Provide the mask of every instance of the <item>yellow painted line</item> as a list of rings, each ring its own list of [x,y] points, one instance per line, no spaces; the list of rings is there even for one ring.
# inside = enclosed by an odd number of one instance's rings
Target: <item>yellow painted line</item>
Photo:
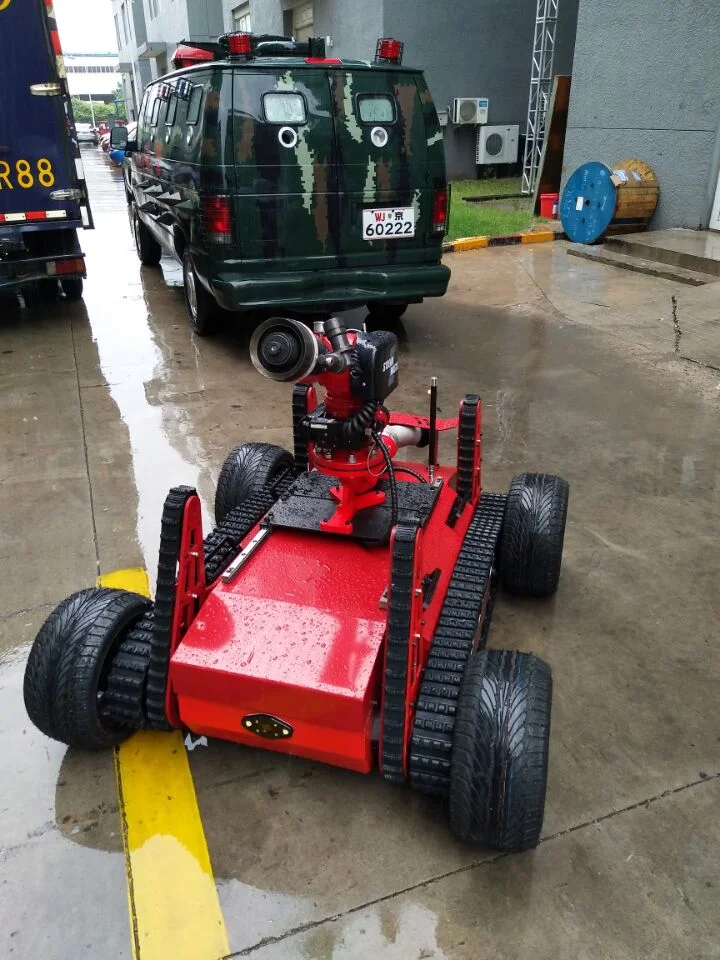
[[[489,240],[488,236],[480,236],[476,237],[464,238],[452,241],[454,251],[463,251],[484,248],[488,246]]]
[[[116,588],[138,593],[149,598],[150,594],[149,578],[145,569],[139,567],[114,571],[99,577],[96,585],[111,588]]]
[[[521,234],[521,243],[526,244],[553,241],[554,239],[554,235],[553,231],[538,231]]]
[[[217,960],[231,952],[222,914],[189,764],[181,731],[169,733],[140,731],[115,749],[114,757],[126,867],[133,957],[140,960]],[[148,577],[144,570],[115,571],[98,579],[98,585],[128,589],[149,595]]]

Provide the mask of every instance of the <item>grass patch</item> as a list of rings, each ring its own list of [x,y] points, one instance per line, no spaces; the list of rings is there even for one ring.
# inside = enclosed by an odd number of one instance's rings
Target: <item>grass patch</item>
[[[467,196],[482,196],[520,193],[520,177],[476,180],[458,180],[452,182],[452,195],[450,211],[450,227],[447,240],[476,236],[495,236],[516,233],[530,228],[540,219],[533,216],[531,209],[532,202],[530,197],[474,203],[468,202],[462,199]]]

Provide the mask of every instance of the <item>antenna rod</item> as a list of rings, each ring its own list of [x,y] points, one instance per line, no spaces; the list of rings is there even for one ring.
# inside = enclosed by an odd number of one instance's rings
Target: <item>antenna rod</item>
[[[429,428],[429,447],[428,458],[429,480],[433,484],[435,477],[435,470],[437,462],[437,432],[436,428],[437,406],[437,378],[433,376],[431,382],[429,393],[430,399]]]

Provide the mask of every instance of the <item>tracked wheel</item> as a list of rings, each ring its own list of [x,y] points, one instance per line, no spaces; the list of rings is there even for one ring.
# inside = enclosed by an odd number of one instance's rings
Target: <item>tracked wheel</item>
[[[24,699],[29,718],[46,735],[67,744],[92,749],[107,747],[120,742],[134,729],[143,725],[142,694],[149,661],[137,659],[138,651],[132,651],[133,671],[140,666],[141,681],[127,687],[119,672],[117,660],[129,629],[148,609],[148,601],[143,597],[126,591],[99,588],[80,591],[63,601],[52,613],[40,630],[30,651],[24,679]],[[113,709],[121,700],[125,705],[119,713]]]
[[[559,582],[569,497],[569,484],[555,475],[527,473],[513,478],[507,498],[499,554],[499,571],[501,584],[509,593],[529,597],[548,597],[556,592]]]
[[[540,658],[524,653],[492,650],[478,652],[470,658],[463,679],[457,706],[450,775],[450,822],[453,833],[462,841],[488,845],[504,851],[521,851],[535,847],[540,838],[544,814],[549,744],[552,686],[551,670]]]

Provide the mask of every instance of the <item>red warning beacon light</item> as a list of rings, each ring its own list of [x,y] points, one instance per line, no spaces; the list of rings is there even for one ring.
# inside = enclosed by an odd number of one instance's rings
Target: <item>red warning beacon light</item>
[[[228,46],[228,52],[230,56],[252,56],[252,38],[251,34],[245,33],[228,34],[227,40]]]
[[[402,61],[404,44],[398,40],[390,38],[380,38],[377,43],[375,61],[377,63],[390,63],[400,65]]]

